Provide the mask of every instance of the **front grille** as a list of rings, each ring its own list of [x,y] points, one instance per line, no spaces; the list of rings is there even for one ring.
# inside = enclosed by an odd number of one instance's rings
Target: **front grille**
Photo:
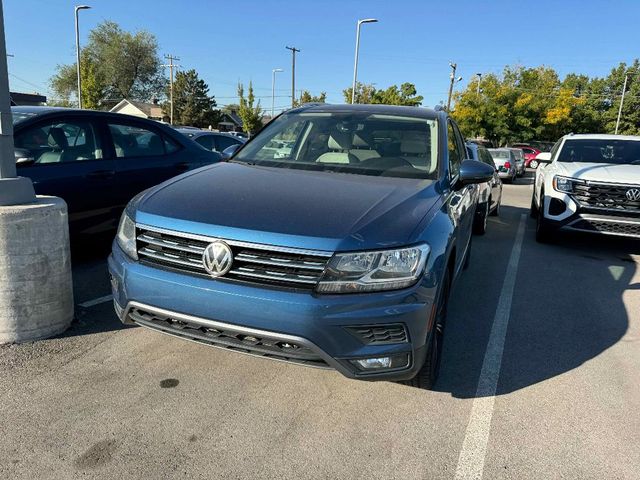
[[[259,284],[309,290],[315,288],[324,270],[326,264],[331,254],[323,252],[309,252],[302,250],[276,247],[224,240],[231,248],[234,258],[230,271],[217,279],[240,281]],[[137,250],[140,262],[193,275],[211,278],[204,267],[202,256],[205,249],[214,239],[138,226],[137,231]]]
[[[242,328],[235,329],[229,326],[223,328],[217,323],[209,325],[203,319],[202,324],[188,319],[180,315],[161,314],[157,312],[138,307],[131,307],[128,312],[129,319],[140,325],[169,334],[201,343],[238,352],[284,361],[322,368],[329,368],[328,364],[314,351],[303,344],[287,340],[278,339],[276,334],[271,337],[254,335],[244,332]]]
[[[636,185],[610,184],[594,182],[589,181],[583,184],[574,183],[573,188],[573,196],[581,206],[586,207],[635,212],[640,212],[640,200],[636,201],[629,200],[626,196],[628,190],[640,187]]]
[[[605,233],[640,238],[640,223],[623,222],[596,220],[598,219],[582,219],[570,225],[570,227],[574,229],[599,233]]]
[[[366,326],[346,327],[348,331],[354,335],[366,345],[376,345],[387,344],[404,343],[408,342],[407,332],[402,324],[394,324],[392,325]]]

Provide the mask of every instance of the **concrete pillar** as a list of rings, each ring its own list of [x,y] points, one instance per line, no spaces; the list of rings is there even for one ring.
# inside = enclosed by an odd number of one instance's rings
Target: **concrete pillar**
[[[62,199],[54,197],[38,197],[35,203],[17,206],[0,206],[0,343],[21,342],[48,337],[62,332],[68,328],[73,318],[74,309],[69,242],[67,207]]]

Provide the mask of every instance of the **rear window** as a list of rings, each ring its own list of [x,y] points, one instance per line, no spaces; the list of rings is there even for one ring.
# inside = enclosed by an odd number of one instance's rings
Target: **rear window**
[[[597,163],[624,164],[631,164],[640,165],[640,141],[613,139],[605,139],[581,140],[576,139],[572,140],[566,140],[559,153],[557,161],[568,163],[576,162]]]
[[[510,157],[510,152],[505,150],[489,150],[490,153],[493,159],[509,159]]]

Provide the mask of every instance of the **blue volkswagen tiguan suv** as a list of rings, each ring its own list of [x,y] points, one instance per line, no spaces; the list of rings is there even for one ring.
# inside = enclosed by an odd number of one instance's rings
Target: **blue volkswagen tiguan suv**
[[[116,313],[125,324],[136,324],[207,345],[312,366],[336,369],[349,378],[407,380],[415,386],[430,388],[437,377],[450,287],[468,260],[478,183],[491,180],[494,168],[465,158],[465,145],[457,126],[443,110],[373,105],[308,105],[282,114],[236,152],[230,160],[181,175],[134,197],[122,217],[109,264]]]

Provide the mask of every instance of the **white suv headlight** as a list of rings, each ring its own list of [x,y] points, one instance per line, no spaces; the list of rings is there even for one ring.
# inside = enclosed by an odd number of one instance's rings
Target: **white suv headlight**
[[[554,189],[559,192],[566,193],[573,193],[575,184],[581,184],[584,182],[582,181],[571,178],[560,176],[554,176],[552,181]]]
[[[129,257],[136,260],[138,259],[136,248],[136,229],[135,222],[129,217],[125,210],[121,217],[116,238],[118,244]]]
[[[317,291],[323,293],[354,293],[398,289],[407,287],[415,284],[422,274],[430,251],[430,247],[424,244],[417,246],[392,250],[346,253],[337,253],[331,258],[317,287]]]

